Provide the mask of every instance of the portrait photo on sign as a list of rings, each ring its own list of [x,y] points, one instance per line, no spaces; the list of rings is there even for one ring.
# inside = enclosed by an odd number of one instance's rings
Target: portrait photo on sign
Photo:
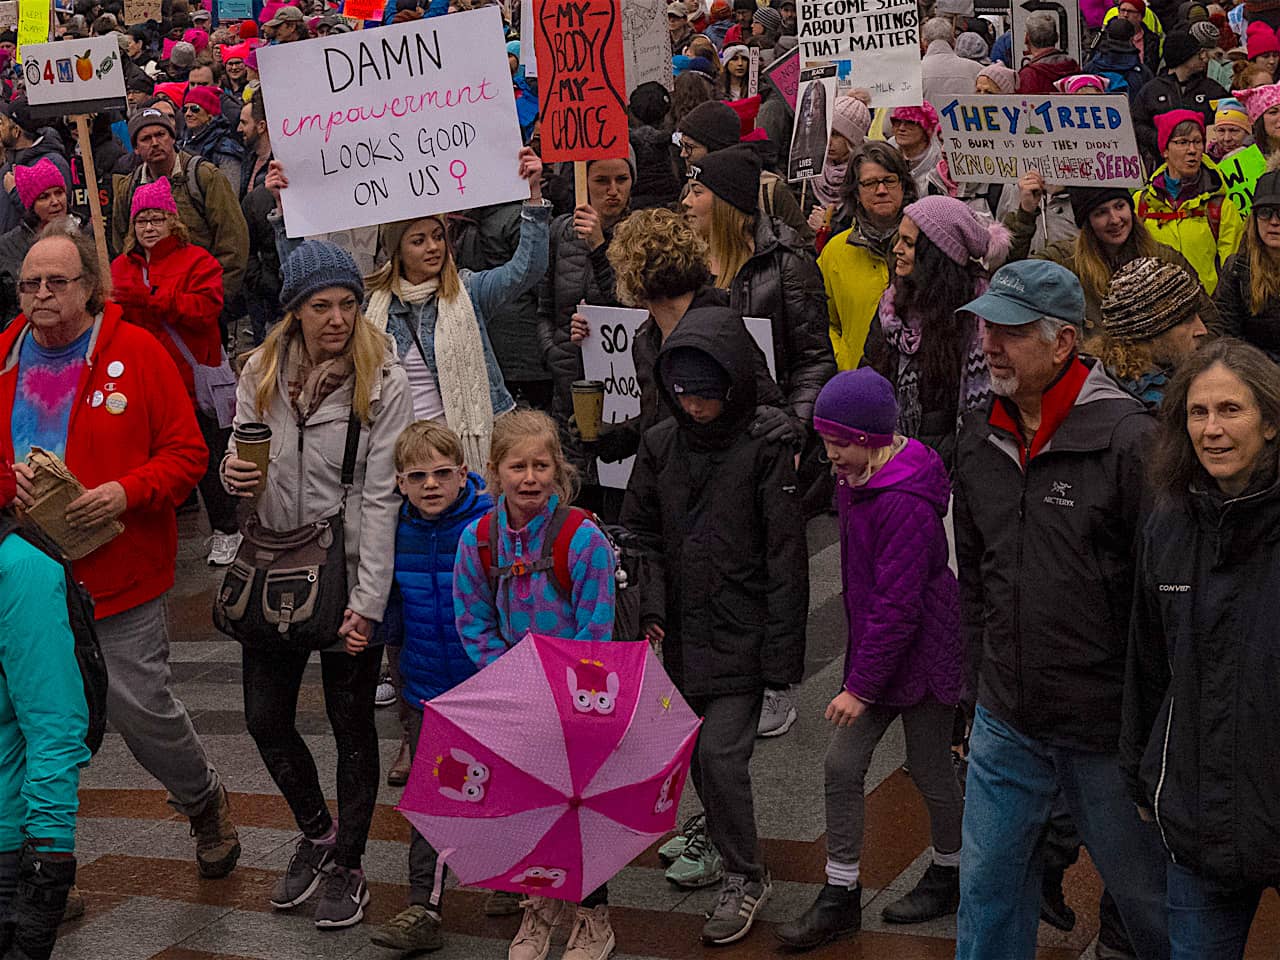
[[[835,98],[837,94],[837,67],[833,63],[819,67],[802,70],[797,95],[797,104],[788,162],[788,181],[795,182],[819,175],[823,168],[833,116]]]

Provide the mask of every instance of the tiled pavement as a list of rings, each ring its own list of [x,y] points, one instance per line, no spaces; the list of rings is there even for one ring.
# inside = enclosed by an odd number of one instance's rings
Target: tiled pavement
[[[271,884],[288,860],[297,831],[244,729],[238,648],[211,629],[209,612],[216,575],[205,567],[195,520],[184,518],[178,583],[170,598],[174,634],[171,657],[175,684],[228,787],[245,853],[232,877],[218,882],[198,879],[186,821],[173,815],[158,784],[139,768],[114,732],[82,779],[79,837],[80,884],[89,905],[85,919],[64,926],[54,960],[392,960],[397,954],[368,944],[369,925],[386,920],[404,906],[407,826],[394,808],[398,791],[382,786],[365,864],[373,897],[366,924],[347,931],[319,933],[304,908],[292,915],[274,914],[266,902]],[[758,743],[753,769],[759,827],[775,882],[762,924],[744,943],[708,951],[697,942],[702,913],[714,898],[710,891],[686,893],[667,885],[652,849],[610,882],[611,913],[619,944],[618,960],[681,960],[712,955],[731,960],[780,955],[771,929],[809,904],[823,880],[822,758],[828,733],[820,711],[839,680],[843,616],[839,603],[838,550],[833,522],[821,518],[810,525],[812,583],[809,662],[800,695],[801,718],[786,737]],[[927,864],[928,826],[923,804],[899,766],[904,756],[900,728],[893,728],[877,755],[868,781],[868,846],[863,866],[865,933],[808,955],[816,958],[941,960],[954,955],[954,918],[906,929],[886,927],[878,921],[879,907],[911,886]],[[502,959],[517,919],[490,920],[481,914],[482,893],[453,889],[446,898],[446,946],[440,960]],[[1068,874],[1068,899],[1081,920],[1069,936],[1042,926],[1038,957],[1049,960],[1091,957],[1100,884],[1087,859]],[[323,783],[333,784],[334,750],[324,713],[317,666],[311,667],[300,703],[299,727],[316,755]],[[1270,893],[1251,940],[1249,959],[1274,958],[1280,938],[1280,902]],[[379,712],[384,770],[394,757],[399,735],[392,709]],[[690,789],[682,815],[697,803]]]

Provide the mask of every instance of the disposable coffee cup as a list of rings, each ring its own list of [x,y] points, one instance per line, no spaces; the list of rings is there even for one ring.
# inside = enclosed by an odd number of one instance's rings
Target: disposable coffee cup
[[[603,381],[593,380],[574,381],[571,388],[575,419],[582,439],[587,442],[598,441],[603,413],[605,386]]]
[[[253,491],[255,495],[264,490],[269,464],[270,441],[272,434],[271,428],[263,423],[241,423],[234,431],[238,459],[253,462],[261,472],[261,479]]]

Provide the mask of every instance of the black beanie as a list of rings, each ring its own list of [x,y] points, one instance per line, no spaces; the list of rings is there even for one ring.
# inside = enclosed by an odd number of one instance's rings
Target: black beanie
[[[750,145],[742,144],[709,153],[696,163],[689,165],[688,180],[701,183],[724,201],[747,214],[754,215],[758,210],[758,195],[762,164],[758,152]]]
[[[1076,226],[1083,229],[1092,211],[1101,205],[1116,199],[1125,199],[1132,210],[1133,200],[1130,189],[1113,186],[1102,186],[1100,187],[1071,187],[1067,190]]]
[[[698,348],[682,346],[674,348],[663,357],[663,376],[670,390],[678,397],[684,395],[720,400],[726,400],[731,383],[728,373],[710,354]]]
[[[1127,52],[1134,48],[1133,39],[1136,33],[1136,29],[1132,23],[1120,16],[1116,16],[1105,25],[1099,48],[1101,50],[1119,52]]]
[[[1180,30],[1168,34],[1163,45],[1163,54],[1166,67],[1171,70],[1184,64],[1195,56],[1203,49],[1201,44],[1188,31]]]
[[[741,135],[741,126],[738,114],[733,108],[721,101],[705,101],[692,109],[679,123],[679,130],[706,147],[710,151],[716,151],[738,143]]]
[[[661,83],[651,81],[638,85],[631,95],[630,102],[631,113],[640,123],[650,126],[659,126],[667,114],[671,101],[671,95]]]

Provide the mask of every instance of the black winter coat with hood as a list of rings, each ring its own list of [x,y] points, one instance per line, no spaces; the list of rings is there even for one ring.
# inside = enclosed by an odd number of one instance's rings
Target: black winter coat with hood
[[[1135,802],[1153,812],[1171,858],[1199,875],[1237,888],[1280,884],[1280,770],[1275,751],[1280,739],[1280,652],[1275,625],[1280,615],[1280,484],[1273,469],[1236,499],[1225,499],[1206,476],[1194,484],[1184,501],[1158,507],[1145,526],[1138,559],[1123,710],[1122,767]]]
[[[955,535],[971,691],[976,691],[978,704],[1025,735],[1070,748],[1115,753],[1119,743],[1128,625],[1132,596],[1134,547],[1141,524],[1144,484],[1142,457],[1156,422],[1141,403],[1113,381],[1096,360],[1077,361],[1089,369],[1062,422],[1024,466],[1021,437],[1012,430],[1008,406],[967,415],[960,435],[953,477]],[[1072,383],[1068,371],[1046,391],[1045,410],[1054,402],[1053,392]],[[1058,394],[1058,409],[1071,398]]]
[[[796,232],[779,220],[762,216],[757,219],[754,253],[729,284],[730,307],[741,316],[771,319],[777,379],[794,416],[806,424],[811,423],[814,402],[823,385],[837,372],[830,336],[826,293],[821,272]]]
[[[757,400],[751,344],[736,313],[722,308],[691,311],[668,338],[658,359],[660,389],[667,404],[678,412],[644,433],[625,497],[620,520],[655,559],[653,589],[645,591],[642,623],[658,622],[665,628],[664,665],[684,696],[701,697],[757,692],[798,682],[803,672],[808,601],[808,568],[805,530],[790,446],[751,437],[749,430]],[[665,356],[678,347],[694,347],[711,356],[727,373],[732,384],[721,415],[709,424],[697,424],[680,407],[661,374]]]

